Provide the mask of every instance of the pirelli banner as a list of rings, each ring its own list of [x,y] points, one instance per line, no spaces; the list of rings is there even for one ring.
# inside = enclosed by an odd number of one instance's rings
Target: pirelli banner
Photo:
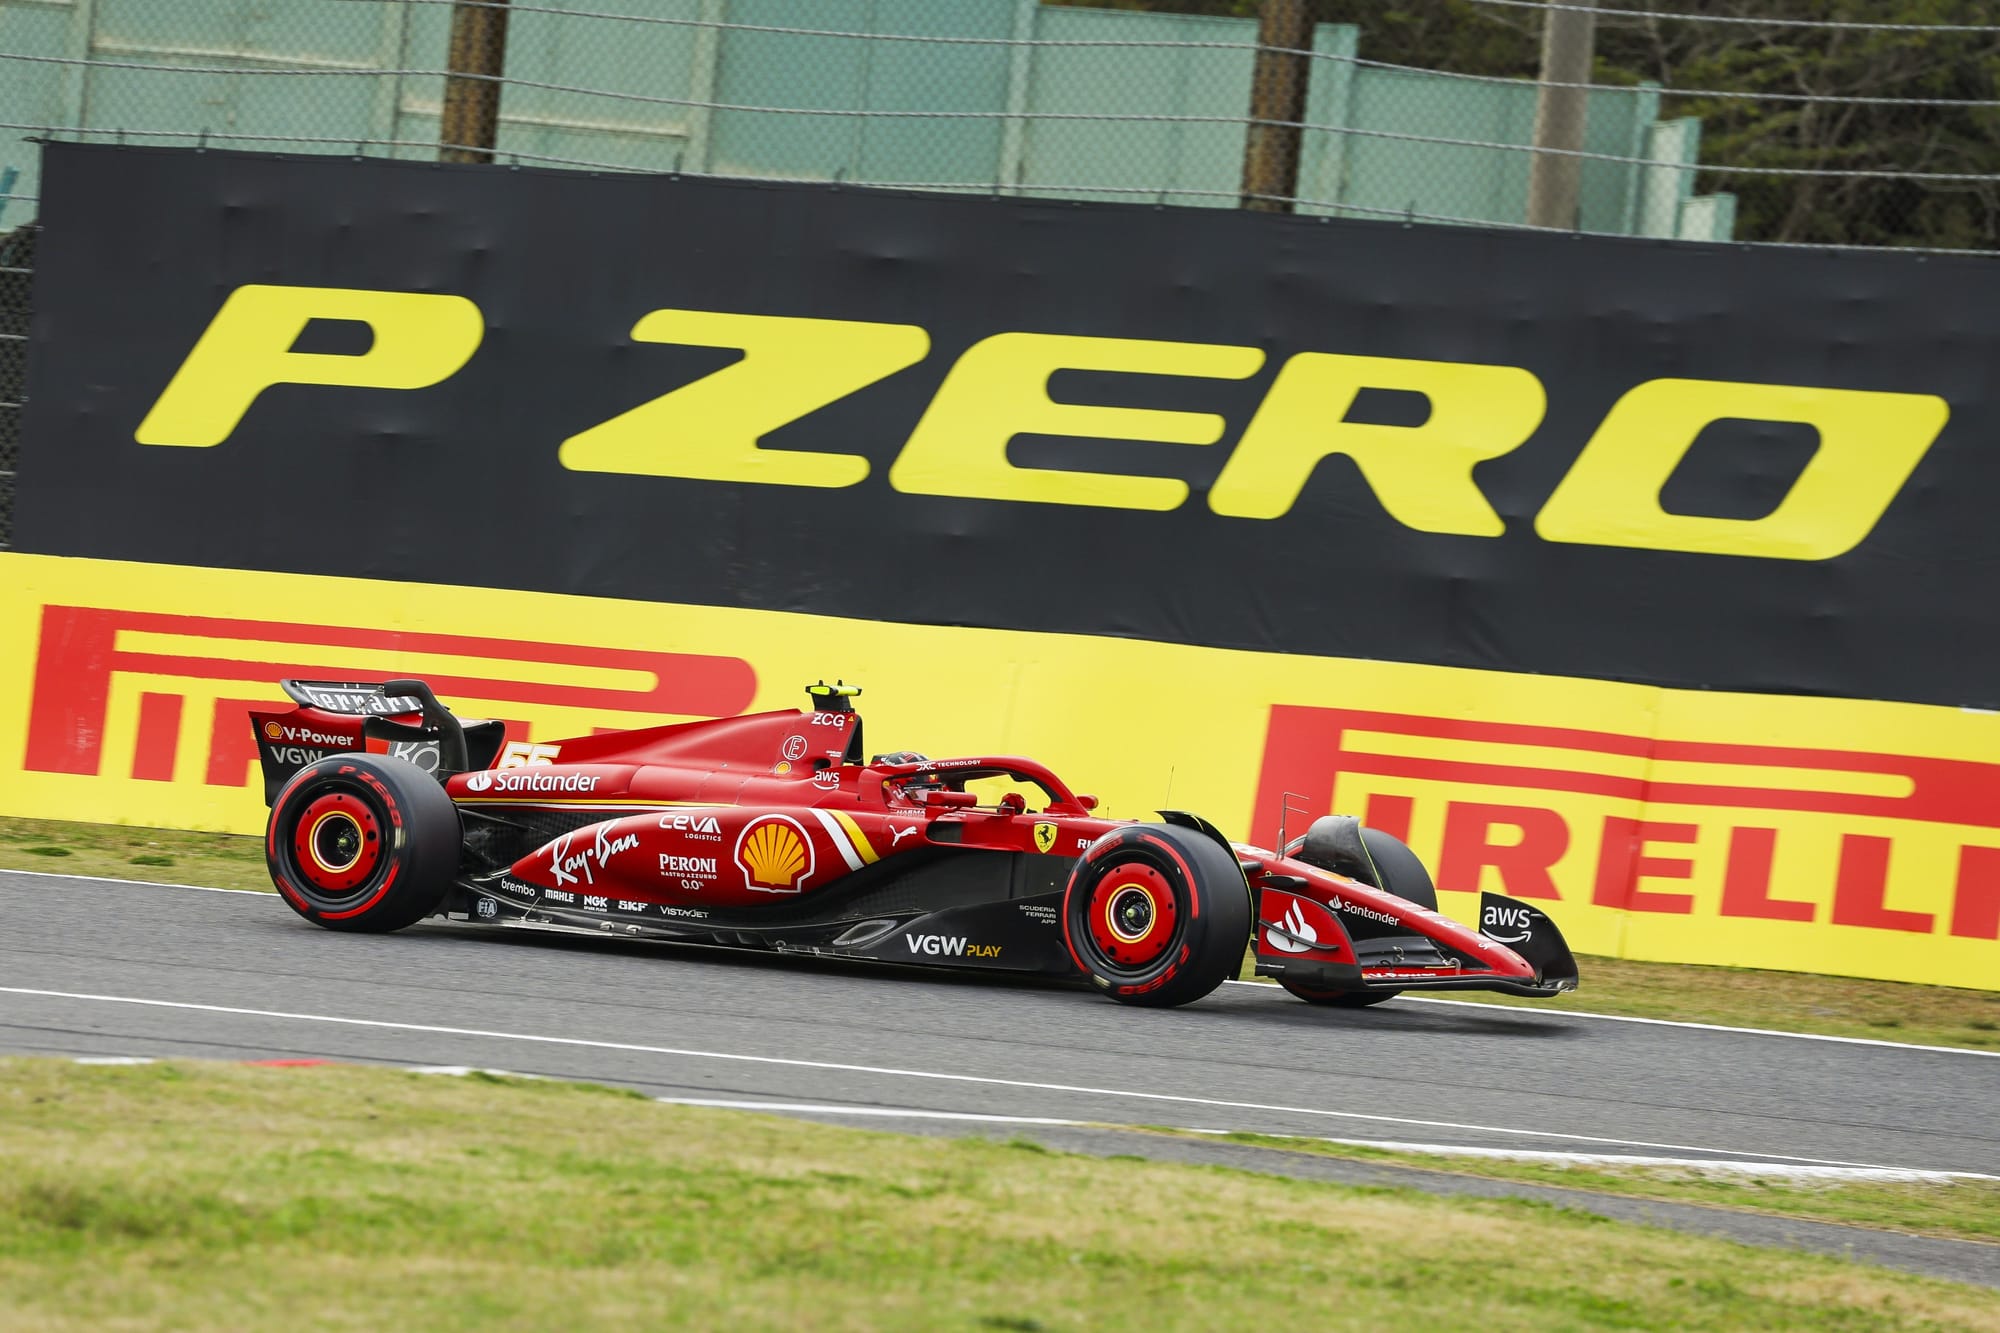
[[[1583,950],[2000,986],[2000,718],[2000,626],[1994,366],[2000,365],[2000,266],[1974,260],[1786,252],[1145,207],[361,160],[48,144],[16,532],[0,583],[10,651],[0,738],[0,809],[246,829],[259,818],[240,713],[282,674],[416,672],[525,737],[794,703],[805,678],[863,678],[876,748],[1035,752],[1131,814],[1168,799],[1269,838],[1287,791],[1408,835],[1460,912],[1480,885],[1548,902]]]
[[[0,657],[0,750],[20,763],[0,772],[0,809],[20,815],[260,831],[264,814],[248,710],[278,704],[277,677],[367,678],[419,673],[466,715],[506,719],[510,737],[531,741],[687,718],[804,705],[803,683],[837,674],[860,682],[870,750],[1033,754],[1117,816],[1146,817],[1163,804],[1200,811],[1236,837],[1275,838],[1282,808],[1350,811],[1406,838],[1435,871],[1446,913],[1471,921],[1481,887],[1545,905],[1578,951],[1651,959],[1786,968],[2000,989],[2000,717],[1932,706],[1670,690],[1641,685],[1015,630],[939,627],[780,612],[311,576],[0,554],[0,635],[27,648]]]

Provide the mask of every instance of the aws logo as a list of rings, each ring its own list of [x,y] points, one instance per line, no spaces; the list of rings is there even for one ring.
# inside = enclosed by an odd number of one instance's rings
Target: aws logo
[[[1534,520],[1539,537],[1558,542],[1800,560],[1836,558],[1864,540],[1948,421],[1949,406],[1935,395],[1664,377],[1633,385],[1614,404]],[[1543,383],[1521,366],[1302,352],[1286,359],[1204,501],[1217,516],[1272,521],[1289,512],[1321,459],[1350,457],[1393,519],[1416,531],[1497,537],[1505,524],[1472,477],[1475,466],[1523,446],[1547,415]],[[585,423],[555,446],[560,463],[571,470],[822,488],[853,487],[868,476],[870,461],[855,454],[765,448],[763,437],[925,359],[931,336],[915,325],[660,308],[637,320],[633,341],[739,350],[743,359],[604,421]],[[1019,434],[1215,445],[1228,425],[1214,413],[1054,402],[1049,379],[1064,369],[1242,381],[1264,368],[1266,352],[1250,346],[999,331],[971,345],[953,365],[887,472],[900,493],[1167,512],[1189,504],[1190,486],[1176,478],[1017,466],[1008,445]],[[481,347],[486,322],[477,304],[460,295],[248,284],[232,292],[135,433],[140,444],[207,448],[228,439],[259,394],[279,383],[419,390],[454,376]],[[1769,514],[1749,519],[1668,513],[1659,493],[1707,425],[1730,419],[1803,424],[1818,432],[1818,449]],[[1344,420],[1357,395],[1368,389],[1422,394],[1431,410],[1421,425],[1391,426]],[[291,351],[312,320],[360,321],[373,331],[372,346],[356,356]]]

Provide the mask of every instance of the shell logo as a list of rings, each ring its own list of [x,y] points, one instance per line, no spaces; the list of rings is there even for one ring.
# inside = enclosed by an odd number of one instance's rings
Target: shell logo
[[[753,891],[796,894],[814,870],[814,856],[810,839],[799,824],[788,816],[768,815],[752,821],[739,836],[734,853],[735,864],[744,872],[747,887]]]
[[[278,722],[268,721],[263,725],[263,731],[266,737],[274,741],[282,738],[283,730]]]

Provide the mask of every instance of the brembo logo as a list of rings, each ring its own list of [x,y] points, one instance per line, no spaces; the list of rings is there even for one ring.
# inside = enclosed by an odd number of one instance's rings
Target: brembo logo
[[[743,659],[278,621],[183,615],[86,606],[49,605],[42,612],[23,768],[33,772],[97,775],[106,771],[108,747],[134,778],[172,782],[178,760],[184,710],[204,711],[208,739],[204,781],[211,786],[241,788],[249,783],[259,741],[248,714],[280,708],[276,679],[289,674],[349,679],[367,675],[386,654],[416,654],[452,660],[458,674],[429,676],[439,695],[504,705],[504,717],[533,717],[545,710],[564,710],[563,724],[574,725],[574,710],[668,718],[731,716],[750,706],[756,690],[755,672]],[[350,749],[355,740],[305,734],[272,721],[261,728],[261,736]],[[136,725],[115,721],[114,695],[137,696]]]
[[[1548,440],[1548,447],[1582,452],[1540,508],[1534,528],[1545,541],[1801,560],[1832,559],[1864,540],[1946,424],[1950,408],[1936,395],[1663,377],[1630,385],[1585,440]],[[1349,457],[1392,518],[1417,531],[1494,537],[1506,526],[1473,475],[1478,465],[1523,447],[1547,417],[1546,386],[1521,366],[1293,351],[1282,364],[1204,500],[1215,515],[1264,521],[1286,515],[1322,458]],[[927,358],[931,335],[917,325],[659,308],[630,328],[634,342],[739,349],[742,359],[604,420],[580,414],[570,435],[548,445],[570,470],[827,488],[851,487],[868,477],[870,462],[858,454],[763,447],[762,438]],[[887,475],[897,492],[1165,512],[1189,504],[1190,486],[1170,477],[1018,466],[1008,452],[1019,434],[1213,446],[1231,424],[1212,413],[1056,402],[1048,385],[1063,370],[1242,381],[1265,368],[1261,347],[995,330],[963,351],[908,434]],[[462,295],[253,284],[233,290],[135,432],[140,444],[207,448],[229,440],[264,389],[284,383],[411,391],[455,376],[479,351],[487,322],[478,306]],[[1798,423],[1817,431],[1818,448],[1778,504],[1761,518],[1724,518],[1667,512],[1659,493],[1706,428],[1725,419]],[[1346,421],[1349,406],[1367,389],[1419,394],[1430,406],[1422,425],[1389,426]],[[363,322],[373,331],[368,351],[347,357],[290,350],[311,320]]]

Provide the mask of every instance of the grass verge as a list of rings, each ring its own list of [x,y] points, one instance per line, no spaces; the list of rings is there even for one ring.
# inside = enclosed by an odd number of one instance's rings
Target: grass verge
[[[1467,1176],[1579,1189],[1646,1199],[1677,1202],[1947,1238],[2000,1243],[2000,1181],[1980,1180],[1910,1182],[1802,1180],[1682,1167],[1571,1166],[1536,1162],[1397,1152],[1313,1139],[1243,1133],[1194,1135],[1175,1129],[1156,1129],[1152,1132],[1365,1161],[1381,1162]]]
[[[1795,973],[1655,963],[1586,956],[1580,958],[1582,990],[1551,1001],[1455,991],[1450,998],[1506,1005],[1521,1005],[2000,1051],[2000,993]],[[0,817],[0,868],[153,880],[270,891],[260,838]],[[1247,953],[1242,978],[1254,979]]]
[[[114,1067],[0,1060],[0,1325],[19,1330],[142,1327],[647,1327],[1068,1329],[1473,1327],[1526,1330],[1748,1328],[1819,1330],[1953,1328],[2000,1330],[2000,1294],[1808,1255],[1752,1249],[1515,1201],[1453,1200],[1158,1163],[1065,1156],[1029,1144],[927,1140],[650,1103],[633,1095],[573,1084],[454,1080],[352,1066],[294,1069],[178,1064]]]
[[[272,891],[260,837],[7,817],[0,819],[0,868]]]

